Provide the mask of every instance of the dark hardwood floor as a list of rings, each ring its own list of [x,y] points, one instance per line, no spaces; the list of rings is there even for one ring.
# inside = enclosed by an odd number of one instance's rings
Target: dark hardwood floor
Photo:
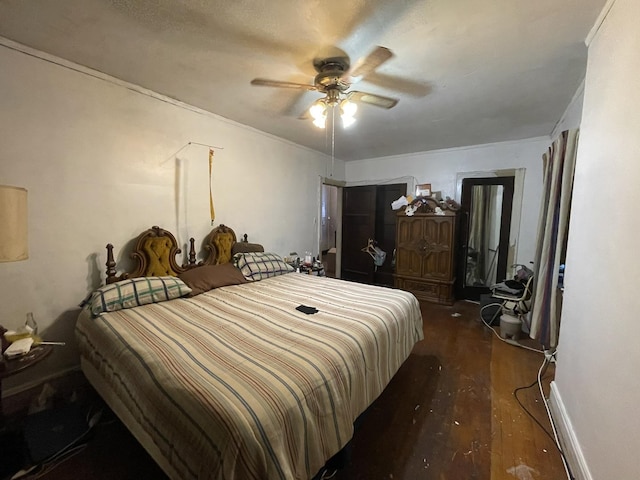
[[[335,477],[340,480],[373,479],[478,480],[562,480],[566,477],[560,455],[551,440],[520,407],[513,394],[515,388],[529,385],[536,379],[543,355],[501,342],[480,320],[478,304],[459,302],[452,307],[429,304],[422,305],[425,339],[415,347],[412,354],[384,392],[366,413],[353,439],[350,464]],[[531,413],[549,430],[550,426],[538,388],[518,392],[518,397]],[[547,387],[553,375],[550,369],[542,383]],[[531,341],[523,340],[528,346],[534,346]]]
[[[422,305],[425,339],[419,343],[383,393],[361,417],[350,447],[350,462],[332,478],[339,480],[417,479],[432,480],[542,480],[561,480],[566,478],[560,456],[552,441],[519,406],[513,394],[515,388],[531,384],[536,378],[543,355],[503,343],[480,321],[478,304],[459,302],[452,307],[430,304]],[[113,414],[106,414],[96,428],[86,448],[40,477],[46,480],[89,479],[162,479],[167,478]],[[518,397],[546,428],[550,428],[538,388],[520,391]],[[550,368],[543,382],[546,389],[554,371]]]

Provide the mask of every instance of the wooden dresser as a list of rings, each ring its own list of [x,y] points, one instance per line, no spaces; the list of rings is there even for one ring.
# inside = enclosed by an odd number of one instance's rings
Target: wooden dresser
[[[394,287],[412,292],[420,300],[450,305],[454,303],[455,263],[455,247],[457,243],[457,207],[439,203],[431,199],[425,199],[424,204],[411,216],[407,216],[403,210],[397,214],[396,265],[394,279]],[[436,207],[440,207],[441,214],[435,213]]]

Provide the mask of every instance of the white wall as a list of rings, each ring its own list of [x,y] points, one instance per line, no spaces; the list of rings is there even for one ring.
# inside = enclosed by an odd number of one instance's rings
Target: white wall
[[[184,245],[191,235],[200,243],[209,231],[208,148],[191,145],[174,154],[190,141],[223,147],[214,154],[212,187],[218,222],[231,226],[239,236],[248,232],[250,241],[263,243],[267,250],[282,254],[312,249],[317,242],[317,219],[319,191],[319,178],[330,174],[331,162],[329,157],[173,101],[72,64],[0,39],[0,183],[26,187],[29,193],[29,260],[0,265],[0,322],[9,329],[23,324],[27,312],[33,312],[45,339],[65,341],[69,343],[35,368],[5,381],[5,393],[11,393],[34,381],[78,365],[73,331],[80,301],[104,279],[105,245],[113,242],[118,258],[140,231],[157,224],[175,233]],[[335,161],[334,178],[344,177],[343,162]],[[51,61],[45,61],[15,50],[22,49]]]
[[[579,128],[582,116],[582,112],[584,95],[584,80],[578,88],[563,115],[556,125],[550,137],[554,140],[564,131],[572,129]]]
[[[640,17],[637,0],[616,0],[597,33],[590,42],[580,140],[578,151],[569,237],[564,300],[555,387],[566,410],[592,479],[637,479],[640,471],[640,416],[637,409],[640,404],[640,348],[638,344],[638,331],[640,304],[636,278],[639,262],[640,215],[638,211],[640,202],[640,90],[637,85],[640,72],[640,31],[637,27]]]
[[[533,260],[535,253],[535,241],[540,202],[542,179],[542,156],[551,143],[549,136],[526,140],[418,153],[399,156],[375,158],[353,162],[347,162],[345,167],[346,181],[350,184],[366,181],[370,183],[389,183],[394,179],[401,177],[396,183],[407,182],[410,189],[412,178],[415,183],[430,183],[433,191],[441,191],[443,198],[447,196],[460,200],[456,195],[456,179],[458,174],[464,172],[487,172],[521,168],[525,168],[522,211],[518,239],[516,262],[526,264]],[[512,225],[512,230],[517,229],[519,225]]]

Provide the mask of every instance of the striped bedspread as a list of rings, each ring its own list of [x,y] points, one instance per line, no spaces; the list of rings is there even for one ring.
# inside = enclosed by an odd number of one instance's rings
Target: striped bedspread
[[[220,288],[189,299],[177,299],[109,313],[92,318],[85,312],[79,316],[76,330],[83,359],[94,367],[131,412],[137,423],[151,436],[167,461],[186,479],[309,479],[352,437],[354,420],[377,398],[423,335],[419,304],[412,294],[399,290],[357,284],[329,278],[292,273],[247,284]],[[318,313],[309,315],[296,310],[300,304],[318,308]]]

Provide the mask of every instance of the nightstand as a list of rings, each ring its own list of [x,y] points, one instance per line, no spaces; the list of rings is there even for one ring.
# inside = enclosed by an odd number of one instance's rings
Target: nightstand
[[[54,348],[50,345],[39,345],[34,347],[26,354],[18,358],[8,360],[4,359],[0,365],[0,426],[2,425],[4,418],[2,404],[2,380],[29,368],[36,364],[48,356]]]
[[[4,416],[2,405],[2,380],[19,373],[33,366],[48,356],[54,348],[50,345],[40,345],[33,348],[26,354],[18,358],[8,360],[4,359],[0,364],[0,449],[4,458],[2,463],[0,463],[0,478],[6,478],[7,475],[17,472],[23,466],[26,459],[25,455],[25,442],[21,428],[9,425]]]
[[[321,263],[318,267],[318,265],[307,266],[303,264],[301,264],[299,268],[300,268],[300,273],[319,276],[325,276],[324,266]]]

